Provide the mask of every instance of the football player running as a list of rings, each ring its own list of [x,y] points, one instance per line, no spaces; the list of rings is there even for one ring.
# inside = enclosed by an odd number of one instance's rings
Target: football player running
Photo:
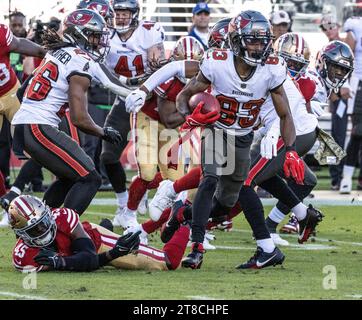
[[[76,212],[67,208],[51,208],[34,196],[23,195],[14,199],[9,206],[8,215],[11,226],[18,239],[13,251],[13,265],[18,271],[26,270],[47,271],[51,270],[62,271],[77,271],[90,272],[107,265],[122,269],[163,270],[174,270],[179,266],[189,237],[189,227],[187,223],[181,226],[172,239],[160,250],[140,244],[140,232],[130,233],[120,236],[98,225],[85,221],[81,223]]]
[[[113,8],[115,12],[115,32],[111,35],[110,42],[110,51],[106,59],[106,66],[116,74],[126,77],[144,76],[147,73],[151,72],[151,68],[157,68],[161,62],[165,60],[164,42],[164,31],[160,24],[150,21],[139,20],[139,14],[140,8],[137,0],[113,0]],[[132,211],[128,211],[126,207],[128,199],[128,193],[126,189],[126,176],[123,168],[119,160],[122,152],[125,148],[128,142],[128,137],[130,130],[130,115],[125,111],[123,98],[117,97],[104,125],[113,127],[121,133],[122,139],[122,143],[116,146],[104,141],[102,147],[101,160],[104,164],[109,179],[116,194],[118,206],[115,217],[113,221],[114,226],[121,226],[125,221],[129,224],[137,224],[136,214]]]
[[[175,129],[184,122],[184,117],[178,113],[175,103],[176,97],[185,85],[186,80],[179,77],[175,77],[170,79],[156,88],[153,92],[152,98],[147,100],[140,111],[136,113],[132,113],[132,122],[133,138],[135,146],[135,154],[139,171],[138,176],[133,180],[129,188],[129,196],[127,204],[127,210],[133,217],[142,198],[150,188],[158,188],[158,183],[164,179],[168,179],[173,181],[184,176],[184,167],[181,161],[177,159],[176,163],[169,163],[167,146],[178,142],[179,136],[175,130],[169,131],[165,129]],[[201,44],[195,38],[187,36],[178,40],[171,55],[171,61],[188,60],[200,61],[203,55],[204,51]],[[129,215],[122,215],[120,218],[121,223],[124,228],[132,225],[132,221],[124,221],[124,217]],[[158,216],[156,219],[151,213],[151,219],[158,220]]]
[[[120,83],[116,78],[110,80],[106,74],[101,72],[101,68],[97,62],[103,60],[108,51],[108,32],[104,18],[94,11],[85,9],[72,12],[66,18],[64,24],[63,39],[51,31],[45,34],[45,45],[49,50],[42,63],[36,71],[26,90],[21,107],[14,117],[12,123],[15,127],[14,142],[18,149],[19,154],[23,152],[56,175],[58,179],[49,188],[45,196],[46,202],[53,207],[59,207],[63,202],[66,207],[74,210],[81,215],[88,206],[96,193],[101,182],[101,178],[95,169],[93,161],[88,157],[78,144],[65,134],[59,131],[58,125],[68,107],[72,123],[83,132],[97,136],[118,146],[122,139],[118,131],[110,127],[101,128],[95,124],[87,112],[86,94],[93,76],[117,89]]]
[[[323,113],[323,105],[325,105],[332,91],[337,92],[350,76],[353,70],[354,62],[354,56],[349,44],[336,40],[330,42],[319,51],[316,60],[315,69],[310,67],[307,69],[304,77],[297,81],[303,93],[303,87],[306,83],[305,79],[312,78],[316,85],[316,89],[310,100],[310,105],[311,111],[317,116]],[[284,219],[296,203],[296,197],[290,197],[286,198],[281,194],[276,198],[283,199],[271,211],[267,219],[268,228],[274,233],[278,224]],[[314,179],[311,170],[306,170],[305,180],[303,185],[299,184],[289,183],[290,187],[301,201],[312,191],[315,178]],[[283,193],[281,185],[280,177],[275,176],[269,186],[262,186],[274,190],[267,190],[276,196],[275,191]],[[290,220],[282,229],[290,232],[299,229],[300,235],[302,231],[298,225],[298,221],[293,214]],[[305,209],[300,202],[298,206],[303,212]],[[313,122],[303,124],[308,128]],[[288,199],[295,203],[286,205]],[[307,230],[306,234],[310,233],[314,230]],[[278,148],[275,144],[273,148]],[[304,141],[301,145],[305,145]]]
[[[294,178],[298,178],[300,159],[295,153],[293,145],[295,137],[295,131],[282,85],[286,77],[286,68],[283,62],[276,57],[269,58],[272,42],[272,37],[268,20],[259,13],[252,11],[247,11],[242,13],[231,22],[229,28],[229,44],[233,50],[209,50],[201,65],[199,74],[186,87],[177,98],[178,110],[186,116],[186,120],[192,127],[192,123],[202,123],[206,125],[209,119],[197,114],[188,115],[188,100],[194,93],[206,90],[211,83],[205,76],[212,80],[212,86],[213,92],[218,98],[222,107],[220,119],[209,135],[204,137],[202,147],[203,151],[207,150],[212,154],[216,152],[207,140],[212,138],[215,131],[222,139],[228,137],[237,141],[236,147],[228,151],[229,162],[235,162],[236,171],[221,178],[218,188],[223,198],[216,200],[213,196],[219,181],[220,173],[218,163],[202,164],[204,176],[199,187],[193,206],[193,246],[192,253],[182,262],[185,267],[197,268],[202,264],[203,252],[202,243],[204,238],[205,226],[212,211],[233,207],[238,198],[244,208],[247,219],[251,225],[257,240],[258,248],[254,265],[249,263],[240,267],[255,267],[258,262],[260,267],[282,263],[284,256],[275,246],[265,226],[262,204],[252,188],[245,188],[239,198],[240,188],[248,173],[250,162],[249,151],[252,140],[252,129],[258,116],[260,107],[264,102],[267,96],[271,91],[281,122],[283,137],[288,148],[287,154],[294,155],[286,162],[287,170],[293,168]],[[162,77],[171,76],[166,71],[181,73],[188,77],[194,75],[199,69],[199,65],[195,62],[163,67],[165,71]],[[127,98],[137,110],[137,92]],[[153,88],[156,73],[147,81]],[[223,152],[217,156],[225,161]],[[147,91],[146,85],[140,88]],[[238,34],[245,34],[245,39]],[[212,74],[218,72],[223,72],[223,74]],[[250,101],[251,96],[256,98]],[[265,78],[265,74],[271,76]],[[236,72],[234,61],[238,72]],[[241,106],[239,111],[239,102]]]

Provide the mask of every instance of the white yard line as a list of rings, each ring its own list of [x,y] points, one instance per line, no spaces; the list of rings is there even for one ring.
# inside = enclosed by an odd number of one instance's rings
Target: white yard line
[[[215,298],[206,296],[187,296],[185,297],[193,300],[224,300],[220,298]]]
[[[362,294],[353,294],[349,295],[345,295],[346,297],[358,299],[362,299]]]
[[[325,242],[327,242],[331,244],[345,244],[355,246],[362,246],[362,242],[356,242],[337,240],[324,238],[314,237],[312,238],[316,240],[316,241]],[[249,230],[237,229],[233,228],[231,231],[239,232],[243,233],[247,233],[251,234],[251,231]],[[299,236],[292,234],[281,234],[282,237],[287,237],[296,238]]]
[[[283,247],[284,248],[295,250],[305,250],[309,251],[320,250],[324,250],[339,249],[337,248],[339,247],[314,244],[299,245],[295,244],[291,244],[291,245]],[[230,246],[220,246],[216,245],[216,249],[233,250],[255,250],[255,247],[250,247]]]
[[[39,296],[28,295],[20,294],[12,292],[8,292],[0,291],[0,296],[10,297],[15,298],[25,299],[32,300],[47,300],[47,298]]]

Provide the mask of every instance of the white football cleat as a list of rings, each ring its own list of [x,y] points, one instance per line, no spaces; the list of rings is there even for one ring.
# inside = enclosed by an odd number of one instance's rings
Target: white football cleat
[[[209,240],[207,241],[212,241],[216,240],[216,236],[212,233],[208,231],[206,231],[205,234],[205,239]]]
[[[340,194],[350,194],[352,190],[352,179],[347,178],[343,178],[341,181],[340,186],[340,191],[339,189]]]
[[[131,210],[126,207],[126,208],[123,209],[122,213],[116,215],[112,223],[113,223],[113,226],[120,226],[125,229],[130,228],[128,227],[133,227],[138,225],[136,214],[136,211]]]
[[[129,233],[134,233],[140,231],[141,231],[141,234],[139,235],[140,239],[140,243],[146,246],[148,245],[148,234],[143,230],[142,225],[138,224],[137,226],[133,226],[128,228],[124,231],[123,235],[125,235]]]
[[[122,214],[125,208],[126,207],[120,207],[118,206],[116,210],[114,219],[112,221],[113,226],[116,227],[120,227],[121,225],[119,219],[119,218]]]
[[[281,246],[289,246],[289,242],[283,239],[278,235],[280,234],[274,233],[270,233],[270,235],[273,241],[276,246],[280,245]]]
[[[2,215],[3,215],[1,220],[0,223],[0,228],[5,228],[10,227],[9,219],[8,218],[8,214],[4,211],[3,210]]]
[[[148,189],[145,193],[138,206],[138,208],[137,210],[139,214],[144,215],[147,213],[148,209],[148,195],[149,191]]]
[[[173,182],[169,180],[165,180],[160,183],[160,184],[155,195],[149,205],[149,210],[150,218],[154,221],[158,221],[164,210],[172,206],[176,199],[177,195],[174,190],[173,187]]]
[[[204,240],[203,244],[203,248],[206,250],[215,250],[216,248],[215,246],[210,244],[209,240],[205,237]],[[192,246],[192,242],[190,240],[187,245],[187,247],[191,247]]]

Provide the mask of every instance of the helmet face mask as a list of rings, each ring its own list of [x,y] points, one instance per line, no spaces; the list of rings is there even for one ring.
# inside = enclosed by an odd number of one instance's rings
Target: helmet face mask
[[[328,44],[318,53],[316,63],[316,69],[319,74],[324,81],[327,87],[336,91],[341,87],[351,74],[353,70],[354,60],[354,56],[352,51],[348,45],[340,41],[332,41]]]
[[[255,66],[259,64],[263,65],[272,51],[272,42],[273,38],[270,24],[266,18],[261,13],[254,11],[245,11],[238,15],[238,16],[231,20],[229,27],[229,45],[235,56],[239,57],[246,63],[251,66]]]
[[[137,0],[114,0],[113,7],[115,14],[115,28],[118,33],[122,34],[126,33],[130,30],[137,28],[138,24],[138,20],[140,8]]]
[[[65,18],[63,36],[65,41],[77,46],[88,53],[95,61],[102,62],[108,53],[110,48],[109,43],[109,30],[107,29],[105,20],[100,14],[95,11],[87,9],[81,9],[73,12]]]
[[[310,51],[309,47],[307,43],[303,38],[303,37],[296,33],[286,33],[277,39],[274,45],[274,49],[276,53],[284,59],[287,65],[288,70],[290,74],[294,79],[298,79],[300,75],[305,73],[310,61]]]
[[[31,247],[44,247],[50,245],[55,239],[57,227],[53,216],[49,207],[44,204],[40,199],[30,196],[19,196],[12,201],[9,208],[8,213],[10,223],[14,231],[24,242],[26,244]]]

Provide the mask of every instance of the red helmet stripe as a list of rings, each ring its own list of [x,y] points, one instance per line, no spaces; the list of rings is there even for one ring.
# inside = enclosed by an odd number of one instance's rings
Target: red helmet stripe
[[[33,209],[31,207],[23,197],[19,197],[15,202],[17,208],[20,210],[24,217],[28,220],[30,219],[30,215],[33,211]]]
[[[302,43],[301,54],[304,54],[305,42],[303,36],[302,38]]]
[[[189,58],[193,59],[193,43],[192,39],[189,39],[190,43],[190,51],[191,57]]]
[[[295,49],[296,53],[298,53],[299,45],[299,37],[300,36],[296,35],[296,51]]]

